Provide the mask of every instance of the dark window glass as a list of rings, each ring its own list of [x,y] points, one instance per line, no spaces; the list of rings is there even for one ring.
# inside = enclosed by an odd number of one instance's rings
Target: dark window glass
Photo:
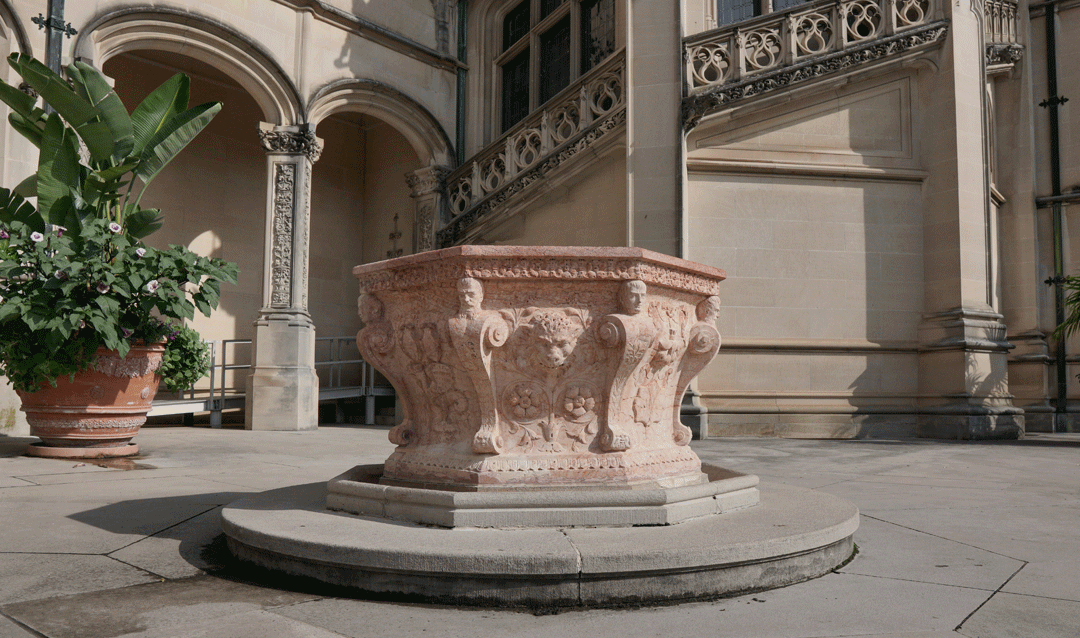
[[[526,116],[529,111],[529,51],[525,50],[502,67],[503,71],[503,85],[502,90],[503,96],[502,131],[504,132]]]
[[[585,73],[613,53],[615,48],[615,5],[614,0],[582,0],[581,5],[581,43],[582,47],[581,66],[581,73]]]
[[[541,0],[540,9],[540,19],[546,18],[549,15],[556,9],[563,4],[567,0]]]
[[[540,36],[540,103],[545,102],[570,84],[570,17],[565,17]]]
[[[719,0],[718,9],[718,25],[728,24],[748,19],[761,14],[760,4],[759,0]]]
[[[507,49],[527,34],[530,28],[530,5],[529,0],[524,0],[507,14],[505,15],[503,27],[503,50]]]
[[[807,0],[773,0],[773,4],[772,9],[775,12],[784,10],[797,5],[801,4]]]

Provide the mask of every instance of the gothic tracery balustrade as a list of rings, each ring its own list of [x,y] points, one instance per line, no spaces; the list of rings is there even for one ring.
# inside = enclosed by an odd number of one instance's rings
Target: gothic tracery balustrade
[[[813,57],[841,51],[929,24],[936,9],[932,0],[825,0],[801,4],[784,10],[696,35],[686,40],[686,59],[687,81],[692,92],[705,90],[794,64]],[[987,9],[992,2],[1008,3],[1008,0],[988,0]]]
[[[1017,43],[1017,23],[1018,7],[1017,2],[1010,0],[985,0],[984,7],[984,22],[985,40],[987,44],[1006,44]]]
[[[625,55],[618,53],[583,76],[450,174],[447,179],[447,197],[450,219],[445,228],[439,232],[439,243],[444,246],[458,243],[467,229],[487,212],[535,180],[537,171],[548,171],[624,121],[625,108]]]

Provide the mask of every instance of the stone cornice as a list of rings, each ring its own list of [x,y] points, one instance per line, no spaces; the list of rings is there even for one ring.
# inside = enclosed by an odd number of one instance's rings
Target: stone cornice
[[[685,131],[692,130],[704,116],[717,111],[737,101],[778,90],[783,90],[819,77],[854,69],[862,65],[902,55],[909,52],[929,48],[943,43],[948,32],[948,21],[942,20],[895,35],[871,41],[863,45],[809,59],[796,64],[710,89],[691,95],[683,100],[683,125]]]

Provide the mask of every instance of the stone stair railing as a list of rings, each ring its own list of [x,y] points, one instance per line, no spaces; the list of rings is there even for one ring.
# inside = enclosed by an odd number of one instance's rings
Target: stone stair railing
[[[942,41],[947,29],[947,22],[941,18],[940,0],[818,0],[692,36],[684,39],[687,89],[688,97],[683,109],[688,127],[692,127],[703,114],[720,105],[818,76],[905,52],[924,45]]]
[[[479,224],[526,192],[533,183],[550,174],[566,161],[602,138],[608,137],[625,123],[625,54],[618,53],[583,76],[450,174],[446,180],[449,221],[438,233],[438,245],[443,247],[468,241]]]

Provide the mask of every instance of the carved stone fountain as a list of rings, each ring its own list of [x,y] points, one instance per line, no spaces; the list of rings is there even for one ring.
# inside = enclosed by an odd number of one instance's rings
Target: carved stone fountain
[[[694,598],[783,585],[824,573],[849,556],[858,516],[853,505],[827,495],[781,487],[758,490],[758,478],[704,465],[689,445],[693,433],[679,419],[680,401],[690,382],[717,353],[721,338],[715,326],[723,271],[640,249],[464,246],[358,266],[361,353],[395,386],[405,416],[388,434],[397,448],[382,465],[359,465],[308,494],[273,491],[225,509],[223,525],[234,553],[264,566],[375,592],[396,592],[435,600],[474,603],[569,605]],[[292,513],[287,524],[265,514],[272,500]]]

